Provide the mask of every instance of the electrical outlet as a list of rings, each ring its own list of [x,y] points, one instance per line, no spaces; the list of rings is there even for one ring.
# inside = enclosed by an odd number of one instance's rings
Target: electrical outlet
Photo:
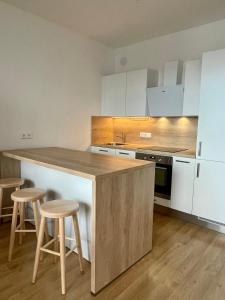
[[[20,135],[20,139],[27,140],[28,139],[32,139],[33,137],[33,133],[31,132],[22,132]]]
[[[140,132],[140,137],[143,138],[151,138],[152,137],[152,133],[148,132]]]

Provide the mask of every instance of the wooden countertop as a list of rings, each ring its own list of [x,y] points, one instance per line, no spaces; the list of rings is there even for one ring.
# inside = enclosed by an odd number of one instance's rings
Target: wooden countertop
[[[46,167],[58,170],[75,175],[86,178],[94,180],[98,177],[112,174],[125,172],[132,169],[153,166],[155,166],[155,163],[116,157],[82,151],[53,147],[43,148],[25,149],[5,151],[3,153],[4,156],[15,159],[29,162]]]
[[[98,144],[92,144],[91,146],[103,147],[105,148],[118,149],[129,150],[144,153],[154,154],[156,155],[173,156],[191,158],[196,159],[196,153],[195,149],[190,149],[174,153],[168,152],[157,151],[144,149],[139,148],[142,146],[135,144],[129,144],[113,146],[114,145]]]

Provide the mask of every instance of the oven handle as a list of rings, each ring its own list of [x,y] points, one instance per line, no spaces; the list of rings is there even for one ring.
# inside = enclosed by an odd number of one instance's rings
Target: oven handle
[[[160,167],[156,165],[156,169],[168,170],[167,169],[166,167]]]

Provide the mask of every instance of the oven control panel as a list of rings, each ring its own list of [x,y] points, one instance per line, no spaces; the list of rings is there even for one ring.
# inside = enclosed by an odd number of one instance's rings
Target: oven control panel
[[[172,165],[173,159],[172,157],[156,155],[155,154],[145,153],[137,152],[136,155],[136,159],[151,161],[153,161],[157,163],[158,164]]]

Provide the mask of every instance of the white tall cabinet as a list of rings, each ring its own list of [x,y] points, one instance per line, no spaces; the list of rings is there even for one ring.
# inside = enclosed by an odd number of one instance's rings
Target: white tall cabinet
[[[186,116],[198,116],[199,112],[200,92],[201,70],[201,61],[199,60],[191,60],[193,61],[189,61],[185,62],[184,69],[184,88],[183,109],[183,115]]]
[[[225,223],[225,157],[224,153],[225,145],[225,49],[203,54],[200,97],[198,132],[197,143],[198,141],[197,158],[197,165],[195,182],[194,187],[193,210],[193,214],[216,222]]]
[[[102,77],[102,115],[107,116],[121,116],[125,115],[125,109],[126,87],[126,73],[120,73],[116,74],[110,75]]]
[[[203,54],[202,65],[201,93],[200,98],[198,136],[197,140],[198,144],[197,158],[201,159],[225,162],[225,49],[223,50],[214,51]]]

